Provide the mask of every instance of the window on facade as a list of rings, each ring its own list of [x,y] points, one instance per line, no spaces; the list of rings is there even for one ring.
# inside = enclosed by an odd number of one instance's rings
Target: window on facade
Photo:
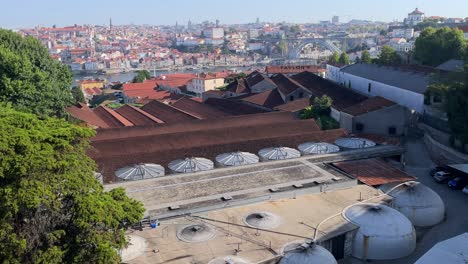
[[[435,93],[433,96],[433,102],[436,103],[440,103],[442,102],[442,98],[440,94]]]
[[[290,101],[294,101],[294,96],[290,96],[289,100],[290,98]]]
[[[388,134],[391,135],[396,135],[396,131],[397,131],[396,127],[392,126],[388,128]]]
[[[303,98],[304,95],[303,92],[300,92],[298,96],[300,97],[298,98]]]
[[[370,82],[368,85],[368,93],[371,93],[372,88],[372,84]]]
[[[357,131],[363,131],[364,127],[364,124],[360,123],[356,123],[355,127]]]

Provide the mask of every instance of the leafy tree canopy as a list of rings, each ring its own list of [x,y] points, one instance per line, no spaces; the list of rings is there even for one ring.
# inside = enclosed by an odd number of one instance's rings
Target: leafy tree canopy
[[[19,110],[36,114],[43,116],[65,116],[64,108],[72,103],[73,99],[70,89],[72,79],[72,75],[66,66],[51,58],[46,48],[37,40],[31,37],[23,37],[18,34],[8,30],[0,29],[0,102],[9,102],[15,108]]]
[[[85,153],[89,145],[88,139],[95,134],[93,130],[72,125],[62,119],[48,118],[40,119],[32,114],[19,112],[8,106],[0,106],[0,171],[0,259],[4,263],[121,263],[117,250],[126,244],[124,232],[130,225],[140,220],[144,210],[140,203],[128,198],[123,189],[116,189],[105,193],[103,188],[94,176],[95,164]]]
[[[447,27],[439,28],[435,28],[429,27],[422,31],[415,43],[415,48],[414,55],[415,59],[426,65],[436,66],[451,59],[462,59],[468,44],[464,37],[463,31],[456,29],[451,29]]]
[[[321,96],[323,97],[315,97],[312,105],[306,107],[302,113],[301,118],[304,119],[317,118],[322,115],[328,115],[330,112],[330,108],[333,102],[333,101],[329,96],[325,95]]]
[[[361,61],[362,63],[371,64],[372,62],[371,56],[368,50],[364,50],[361,55]]]
[[[133,79],[133,83],[141,83],[151,78],[151,75],[149,71],[145,70],[140,70],[142,71],[138,71],[136,76]]]
[[[339,63],[340,55],[336,52],[334,52],[330,57],[328,62],[334,64],[335,64]]]
[[[339,59],[339,63],[347,65],[350,64],[350,60],[348,56],[344,51],[340,56]]]
[[[80,103],[85,103],[85,100],[84,95],[82,91],[79,86],[74,86],[71,91],[73,98],[73,103],[82,102]]]
[[[375,61],[379,64],[384,65],[392,65],[399,64],[401,63],[401,59],[394,49],[389,46],[390,45],[387,45],[383,46],[380,54],[377,60]]]

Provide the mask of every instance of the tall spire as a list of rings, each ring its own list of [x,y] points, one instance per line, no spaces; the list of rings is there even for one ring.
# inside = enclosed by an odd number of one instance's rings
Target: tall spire
[[[112,22],[112,18],[110,16],[109,23],[109,28],[111,32],[113,28]]]

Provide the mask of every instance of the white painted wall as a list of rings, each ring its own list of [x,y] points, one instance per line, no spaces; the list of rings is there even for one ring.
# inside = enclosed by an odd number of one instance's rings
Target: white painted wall
[[[403,89],[378,82],[360,77],[349,74],[348,73],[340,72],[339,76],[335,82],[340,83],[345,83],[346,88],[351,81],[351,89],[352,89],[364,95],[369,96],[381,96],[389,100],[393,101],[410,109],[415,110],[420,113],[423,113],[424,109],[424,95]],[[368,92],[369,83],[371,83],[371,90],[372,91]]]

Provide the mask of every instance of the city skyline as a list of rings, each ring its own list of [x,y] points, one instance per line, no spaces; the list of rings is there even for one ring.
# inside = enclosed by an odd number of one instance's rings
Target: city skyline
[[[0,18],[0,27],[7,28],[26,28],[38,25],[45,26],[57,25],[64,26],[75,24],[95,24],[100,25],[107,24],[111,16],[114,25],[133,24],[172,25],[176,23],[185,24],[190,20],[194,23],[199,23],[206,20],[211,21],[220,20],[222,24],[238,24],[253,22],[258,18],[262,21],[274,22],[307,23],[313,23],[323,20],[329,20],[335,15],[339,16],[341,21],[347,21],[351,19],[358,19],[388,22],[395,20],[403,20],[407,13],[417,7],[429,16],[464,17],[464,10],[468,10],[468,1],[464,0],[433,1],[413,0],[401,0],[387,1],[377,4],[371,0],[342,1],[334,0],[325,2],[301,0],[290,0],[287,5],[264,0],[253,2],[245,0],[238,0],[235,5],[229,6],[229,12],[223,12],[224,5],[220,5],[211,0],[201,0],[194,3],[188,0],[180,0],[176,2],[148,2],[135,6],[129,6],[128,2],[104,0],[97,2],[89,0],[80,1],[80,4],[51,0],[35,1],[27,0],[19,2],[8,1],[2,5],[6,11]],[[23,8],[28,5],[28,9]]]

